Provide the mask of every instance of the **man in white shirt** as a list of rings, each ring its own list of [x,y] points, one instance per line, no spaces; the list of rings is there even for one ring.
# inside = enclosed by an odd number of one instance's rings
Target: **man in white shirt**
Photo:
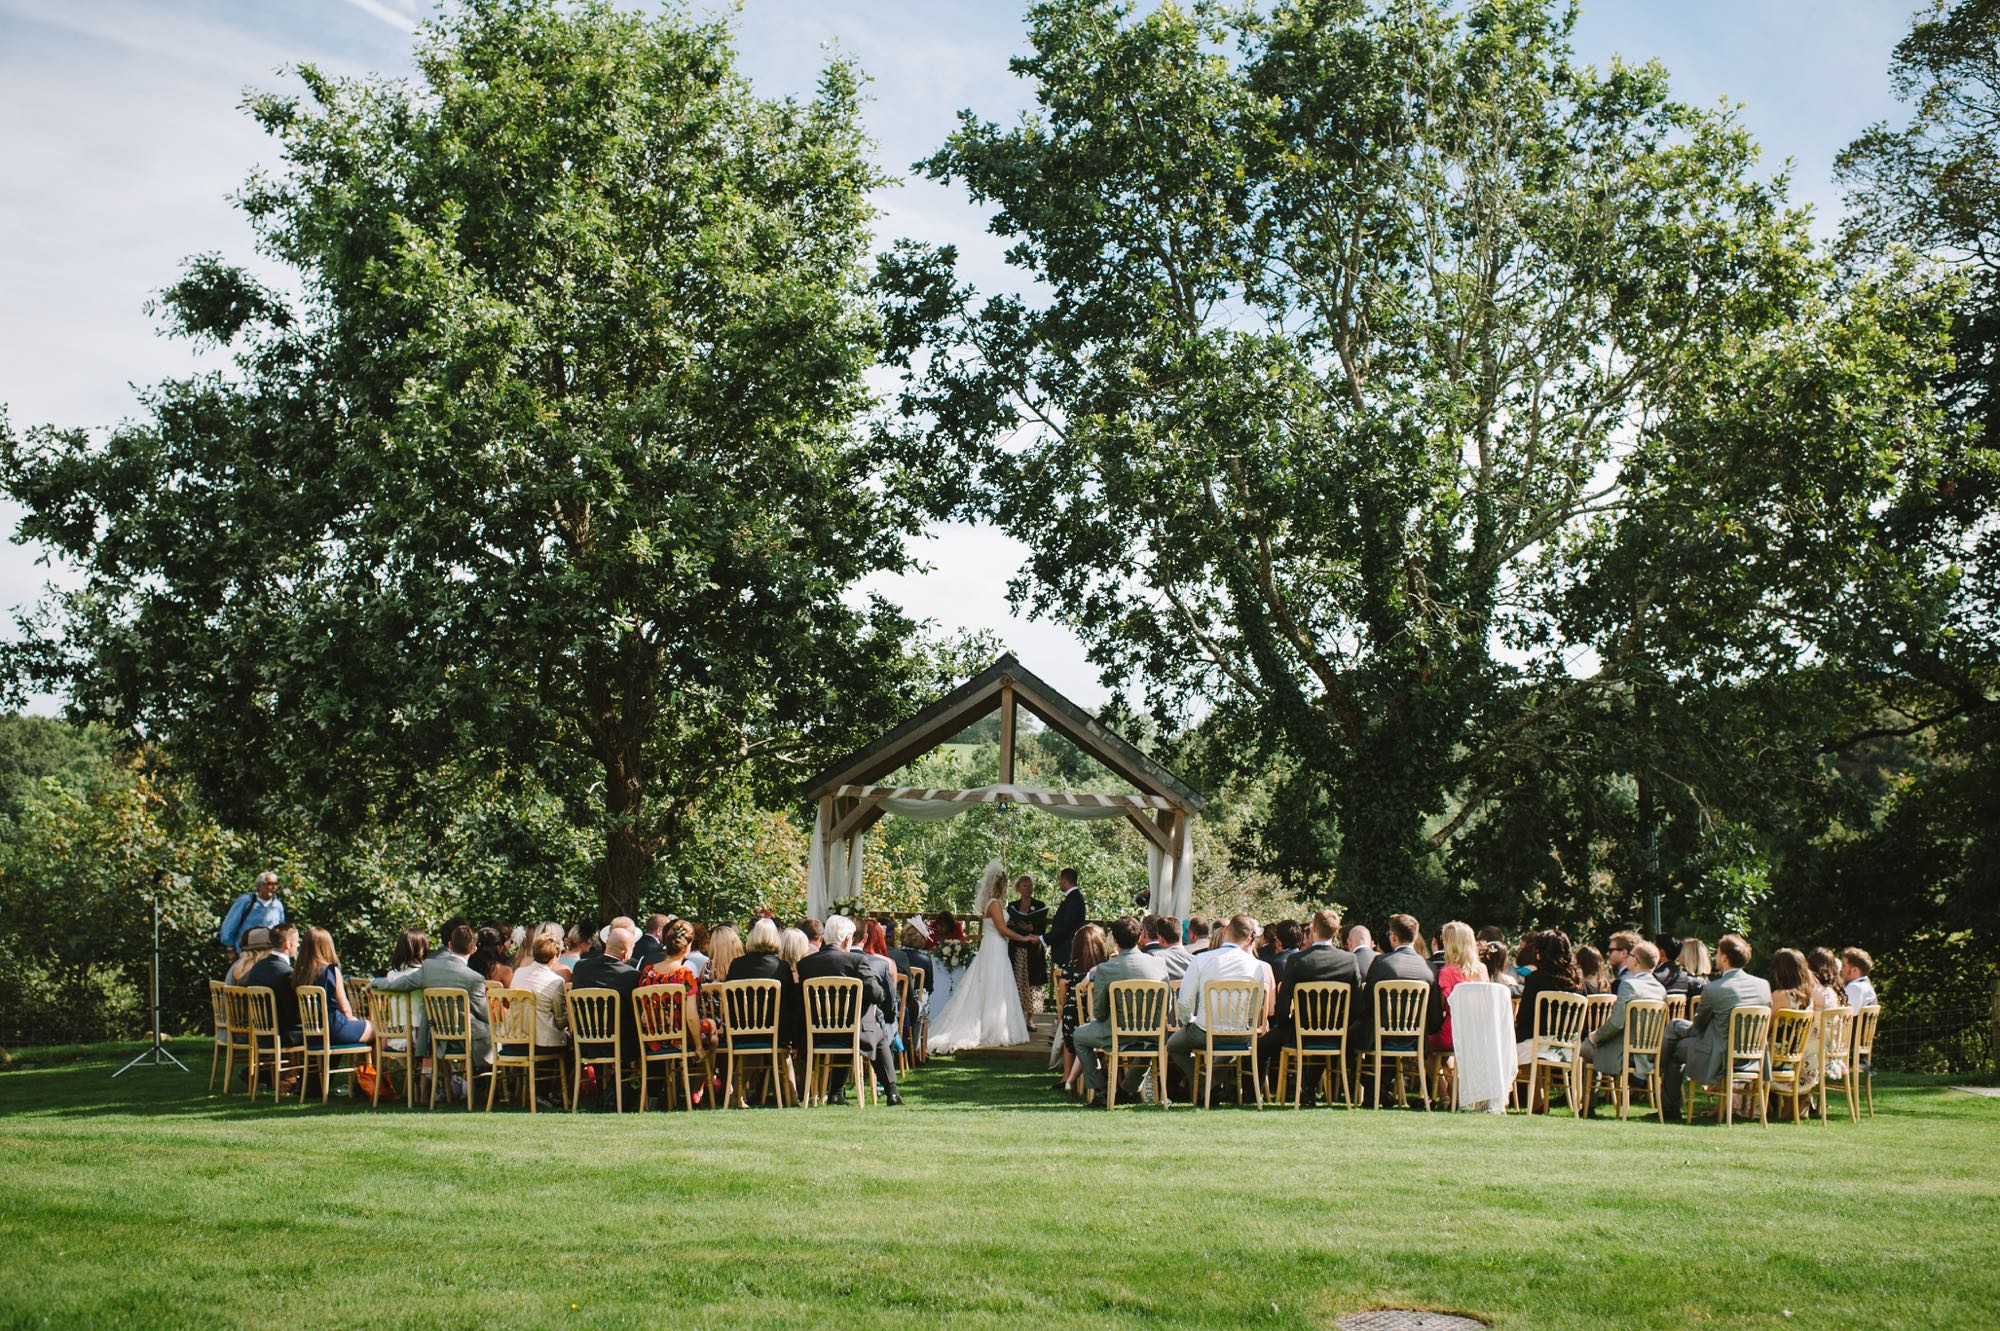
[[[1847,1005],[1857,1010],[1879,1004],[1870,977],[1872,959],[1869,953],[1860,948],[1850,947],[1842,952],[1842,976]]]
[[[1218,944],[1193,955],[1182,978],[1176,1002],[1182,1025],[1168,1040],[1168,1057],[1190,1087],[1195,1077],[1193,1052],[1206,1046],[1207,1036],[1201,1012],[1202,988],[1208,981],[1229,980],[1257,981],[1265,990],[1264,1014],[1268,1015],[1274,998],[1272,976],[1269,966],[1258,961],[1247,949],[1257,933],[1257,923],[1249,917],[1240,914],[1230,919]]]

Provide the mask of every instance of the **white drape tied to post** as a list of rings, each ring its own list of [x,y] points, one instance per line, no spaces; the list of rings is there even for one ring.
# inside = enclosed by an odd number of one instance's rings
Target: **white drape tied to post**
[[[829,914],[834,900],[860,895],[865,835],[858,833],[832,844],[824,858],[818,852],[829,830],[824,809],[816,814],[812,853],[809,857],[807,913],[813,918],[823,919]]]

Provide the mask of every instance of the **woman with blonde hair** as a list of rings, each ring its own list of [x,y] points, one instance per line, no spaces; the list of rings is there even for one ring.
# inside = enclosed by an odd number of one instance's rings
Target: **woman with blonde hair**
[[[723,924],[714,929],[710,936],[709,961],[703,982],[723,982],[729,978],[730,967],[744,952],[738,931],[733,925]]]
[[[1687,981],[1687,991],[1690,995],[1699,993],[1712,975],[1712,967],[1709,950],[1699,938],[1684,939],[1679,956],[1679,965]]]
[[[1453,921],[1444,926],[1441,937],[1444,962],[1438,974],[1438,984],[1445,1015],[1439,1031],[1428,1037],[1429,1048],[1445,1053],[1453,1049],[1449,1002],[1450,993],[1461,983],[1486,981],[1486,969],[1479,956],[1479,944],[1472,928],[1463,922]]]

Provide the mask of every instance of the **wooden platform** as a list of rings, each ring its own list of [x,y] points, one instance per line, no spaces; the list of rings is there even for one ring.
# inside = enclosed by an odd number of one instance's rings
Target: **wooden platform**
[[[1044,1014],[1031,1023],[1031,1035],[1026,1043],[1015,1045],[987,1045],[958,1050],[953,1054],[939,1056],[968,1060],[1006,1060],[1033,1061],[1047,1065],[1056,1019],[1053,1014]]]

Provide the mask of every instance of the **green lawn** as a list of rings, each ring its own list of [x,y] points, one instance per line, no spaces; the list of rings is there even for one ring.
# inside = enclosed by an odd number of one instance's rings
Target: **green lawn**
[[[0,1074],[0,1326],[544,1326],[601,1327],[848,1326],[1322,1327],[1352,1309],[1387,1304],[1468,1311],[1506,1328],[1755,1325],[1826,1328],[2000,1326],[2000,1103],[1932,1086],[1881,1087],[1872,1123],[1731,1128],[1345,1111],[1088,1111],[1057,1104],[1032,1064],[935,1065],[910,1080],[908,1107],[630,1116],[275,1108],[205,1095],[206,1050],[196,1074],[146,1068],[109,1080],[129,1049]]]

